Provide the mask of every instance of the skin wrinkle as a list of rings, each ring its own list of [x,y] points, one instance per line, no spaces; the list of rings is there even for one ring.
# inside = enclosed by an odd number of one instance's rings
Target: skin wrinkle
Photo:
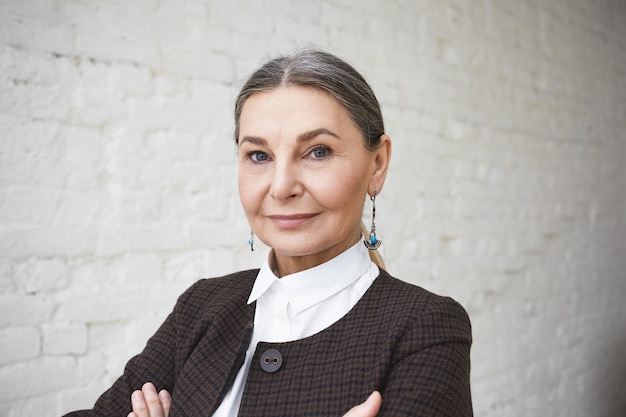
[[[361,237],[360,225],[365,194],[382,188],[390,154],[390,139],[385,136],[382,140],[389,145],[372,152],[366,148],[363,136],[346,111],[335,98],[315,88],[290,86],[251,95],[244,105],[241,113],[239,186],[242,205],[256,236],[273,249],[280,276],[306,269],[329,260],[357,242]],[[303,216],[303,220],[278,220],[272,216],[285,214]],[[317,147],[330,150],[323,158],[317,158],[310,154]],[[252,160],[251,156],[259,152],[268,156],[262,161]]]

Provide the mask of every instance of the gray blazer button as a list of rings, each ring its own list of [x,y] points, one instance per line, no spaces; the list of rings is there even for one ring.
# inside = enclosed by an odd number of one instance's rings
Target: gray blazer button
[[[278,350],[274,349],[269,349],[262,354],[260,358],[260,364],[262,368],[265,372],[272,373],[277,371],[281,368],[283,361],[282,355]]]

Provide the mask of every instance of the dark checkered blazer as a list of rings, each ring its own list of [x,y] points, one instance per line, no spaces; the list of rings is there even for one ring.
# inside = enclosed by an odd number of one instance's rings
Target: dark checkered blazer
[[[379,416],[472,416],[472,407],[469,387],[471,331],[469,319],[464,309],[452,299],[438,296],[392,277],[381,269],[381,274],[353,309],[337,322],[319,333],[301,340],[284,343],[259,343],[254,356],[240,407],[239,416],[270,417],[341,416],[354,406],[365,400],[372,391],[380,390],[383,400]],[[131,411],[130,394],[149,380],[159,389],[168,389],[173,399],[170,416],[211,416],[230,387],[243,361],[252,335],[255,306],[246,304],[258,270],[250,270],[223,277],[198,281],[180,297],[174,309],[140,354],[129,361],[122,376],[98,400],[92,410],[73,412],[72,416],[125,416]],[[270,349],[279,350],[283,363],[276,372],[265,372],[261,356]]]

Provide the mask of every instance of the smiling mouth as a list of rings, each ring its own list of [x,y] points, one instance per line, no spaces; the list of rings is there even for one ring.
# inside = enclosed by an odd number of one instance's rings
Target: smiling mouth
[[[291,229],[296,228],[305,223],[317,215],[312,213],[310,214],[282,215],[274,215],[268,216],[278,227],[287,229]]]

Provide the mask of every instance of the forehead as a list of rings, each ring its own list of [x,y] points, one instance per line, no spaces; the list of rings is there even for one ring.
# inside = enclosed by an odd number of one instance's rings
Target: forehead
[[[265,131],[269,134],[277,130],[284,132],[294,131],[294,133],[322,127],[340,130],[355,128],[345,108],[329,94],[317,88],[297,86],[288,86],[252,94],[246,101],[243,106],[240,118],[240,136],[248,134],[260,134],[259,130]]]

